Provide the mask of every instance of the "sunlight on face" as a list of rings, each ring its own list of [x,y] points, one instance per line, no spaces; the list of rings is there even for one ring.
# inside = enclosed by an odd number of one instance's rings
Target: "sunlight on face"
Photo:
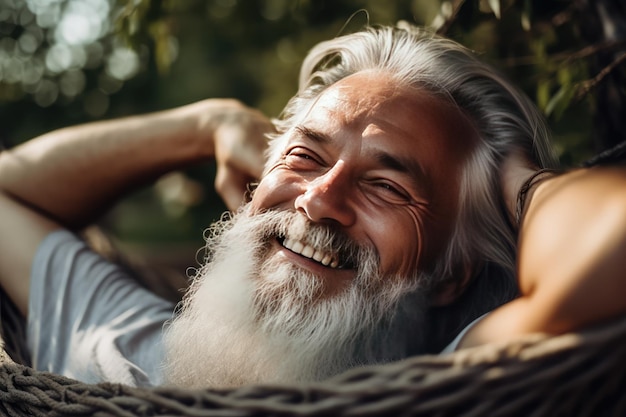
[[[429,271],[447,244],[456,221],[460,175],[467,155],[475,140],[475,132],[471,124],[456,107],[423,91],[400,85],[389,76],[375,71],[356,74],[338,82],[326,90],[292,129],[285,134],[280,158],[267,171],[252,199],[253,208],[260,211],[271,208],[293,210],[315,222],[334,225],[356,241],[373,246],[380,257],[382,275],[409,275],[418,270]],[[313,270],[319,266],[298,251],[283,247],[277,248],[275,255]],[[341,287],[351,280],[346,271],[337,271],[326,268],[327,280]]]

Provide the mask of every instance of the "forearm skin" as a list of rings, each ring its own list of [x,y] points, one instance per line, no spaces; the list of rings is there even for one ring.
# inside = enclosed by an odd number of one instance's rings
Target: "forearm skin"
[[[209,141],[198,140],[199,123],[187,107],[162,112],[66,128],[49,133],[29,141],[19,147],[0,153],[0,190],[66,227],[77,230],[93,222],[108,208],[126,193],[152,181],[165,173],[213,158],[213,147]]]

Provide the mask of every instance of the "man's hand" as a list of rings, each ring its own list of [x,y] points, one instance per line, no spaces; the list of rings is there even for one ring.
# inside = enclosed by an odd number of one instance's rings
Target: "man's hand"
[[[212,126],[213,143],[217,168],[217,172],[215,180],[215,188],[230,210],[236,210],[242,203],[249,183],[259,179],[263,171],[265,160],[265,151],[267,147],[267,139],[266,135],[274,130],[272,125],[268,118],[258,111],[245,106],[238,101],[230,100],[221,100],[210,104],[211,107],[216,106],[210,122]]]
[[[267,134],[274,131],[273,125],[268,118],[259,111],[251,108],[234,99],[208,99],[173,110],[183,119],[192,120],[196,127],[194,134],[199,141],[203,141],[210,158],[215,159],[217,170],[215,181],[215,189],[222,198],[229,209],[234,211],[242,204],[248,184],[259,179],[263,171],[265,160],[264,152],[267,147]]]

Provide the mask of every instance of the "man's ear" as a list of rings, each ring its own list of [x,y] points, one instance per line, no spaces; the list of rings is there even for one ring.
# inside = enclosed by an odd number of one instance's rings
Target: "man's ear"
[[[466,265],[457,269],[458,273],[453,274],[456,277],[450,280],[446,280],[434,288],[432,293],[432,297],[430,305],[434,307],[442,307],[451,304],[461,296],[469,284],[481,269],[480,265]]]

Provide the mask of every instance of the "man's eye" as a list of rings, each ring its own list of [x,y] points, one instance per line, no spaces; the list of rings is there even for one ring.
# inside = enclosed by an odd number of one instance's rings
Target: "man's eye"
[[[297,167],[304,167],[309,166],[313,164],[319,164],[318,159],[310,152],[302,148],[294,148],[285,154],[285,159],[288,164]]]
[[[378,183],[377,186],[382,189],[393,193],[396,194],[402,194],[402,193],[389,183]]]
[[[384,181],[377,181],[372,183],[376,190],[381,194],[383,198],[389,200],[393,202],[403,202],[410,201],[411,197],[402,188],[398,187],[391,183]]]

